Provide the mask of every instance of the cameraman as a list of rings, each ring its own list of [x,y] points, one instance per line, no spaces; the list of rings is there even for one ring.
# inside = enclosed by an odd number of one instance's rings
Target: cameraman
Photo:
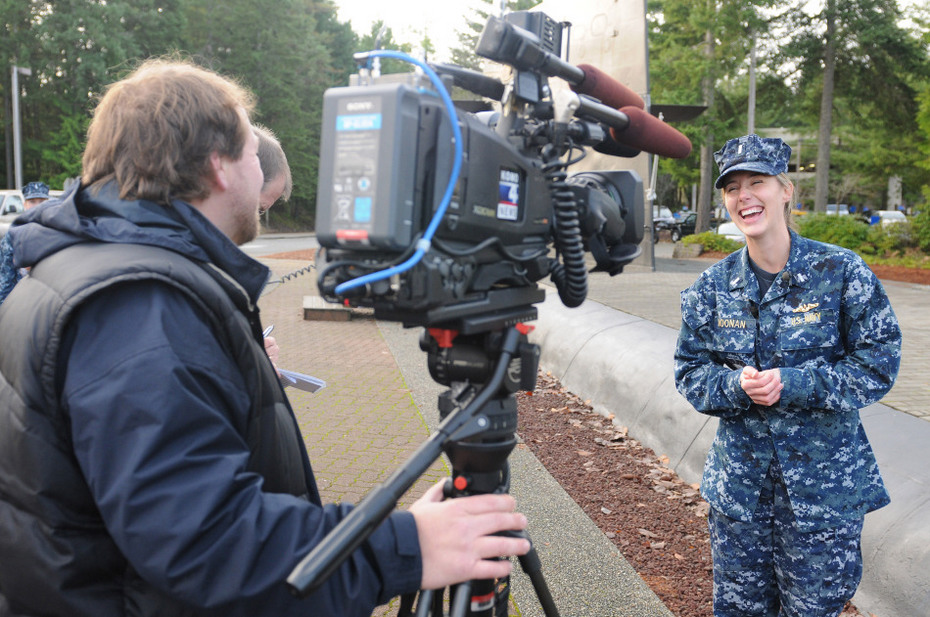
[[[269,271],[236,248],[257,235],[263,178],[257,155],[258,139],[249,121],[253,101],[241,86],[188,63],[153,60],[107,90],[89,128],[81,185],[58,203],[31,211],[19,219],[23,264],[32,268],[0,309],[0,615],[120,616],[125,615],[370,615],[373,607],[401,593],[509,574],[511,562],[492,558],[528,552],[528,540],[494,536],[495,531],[524,529],[526,522],[507,495],[487,495],[443,501],[438,484],[406,512],[394,512],[316,593],[301,601],[291,596],[284,581],[293,568],[352,508],[346,505],[322,505],[296,420],[263,347],[257,301]]]

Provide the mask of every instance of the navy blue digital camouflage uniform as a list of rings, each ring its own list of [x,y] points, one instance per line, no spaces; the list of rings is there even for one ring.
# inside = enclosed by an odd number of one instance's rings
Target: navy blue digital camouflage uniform
[[[864,514],[890,501],[859,417],[859,409],[881,399],[892,387],[900,362],[901,332],[883,287],[865,263],[851,251],[791,234],[790,258],[760,302],[758,281],[750,266],[747,248],[734,253],[705,271],[681,296],[682,322],[675,359],[676,387],[698,411],[721,420],[705,466],[700,490],[711,506],[710,522],[715,578],[715,615],[804,615],[837,615],[858,586],[862,568],[859,542]],[[761,371],[778,367],[784,388],[779,402],[769,407],[754,404],[739,384],[741,368],[748,365]]]

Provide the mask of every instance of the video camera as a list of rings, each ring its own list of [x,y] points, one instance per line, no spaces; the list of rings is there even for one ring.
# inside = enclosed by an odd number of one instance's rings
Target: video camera
[[[511,480],[507,458],[516,445],[517,407],[514,392],[534,389],[540,348],[529,342],[523,322],[537,318],[535,305],[546,298],[536,282],[550,275],[564,304],[578,307],[587,295],[588,252],[594,257],[594,269],[615,275],[639,255],[644,231],[644,192],[641,179],[632,171],[583,172],[568,176],[567,168],[584,157],[584,145],[614,156],[636,156],[641,150],[680,158],[689,155],[692,146],[684,136],[644,111],[642,98],[592,66],[573,66],[561,58],[563,26],[542,13],[519,12],[488,20],[475,51],[513,69],[508,83],[452,65],[429,65],[394,51],[379,51],[356,55],[363,63],[379,57],[399,57],[419,66],[422,73],[395,78],[364,68],[353,86],[328,90],[324,96],[317,217],[319,289],[326,300],[374,308],[374,317],[426,328],[420,340],[433,380],[451,387],[439,396],[440,425],[384,484],[378,485],[290,574],[287,585],[299,597],[316,590],[389,514],[400,498],[443,451],[450,457],[454,479],[446,484],[447,497],[507,491]],[[453,615],[506,615],[509,580],[464,582],[456,587]],[[559,615],[533,550],[519,559],[548,617]],[[403,597],[398,615],[428,614],[443,615],[441,591]],[[500,103],[500,111],[456,108],[449,93],[454,85]],[[554,92],[547,81],[558,76],[572,88]]]
[[[498,328],[535,318],[534,305],[545,298],[535,283],[550,275],[564,305],[580,306],[587,294],[587,252],[594,256],[594,270],[616,275],[640,254],[645,212],[642,181],[634,171],[604,171],[567,174],[566,169],[584,157],[583,145],[618,156],[635,156],[644,150],[681,158],[691,152],[686,137],[642,110],[642,99],[592,66],[575,67],[561,59],[563,26],[540,12],[516,12],[488,21],[477,44],[476,54],[512,67],[513,79],[507,84],[478,72],[443,64],[428,65],[392,51],[359,53],[356,59],[369,64],[374,57],[400,57],[420,66],[421,73],[382,77],[363,67],[354,85],[327,90],[324,98],[317,217],[319,288],[325,300],[374,308],[375,318],[402,322],[408,326],[441,326],[476,331]],[[449,93],[453,85],[501,103],[500,111],[467,111],[452,104]],[[553,93],[547,78],[560,77],[573,89]]]

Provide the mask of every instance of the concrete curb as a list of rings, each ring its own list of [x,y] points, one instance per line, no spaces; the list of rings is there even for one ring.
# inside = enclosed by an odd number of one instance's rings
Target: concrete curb
[[[569,390],[587,400],[599,414],[612,415],[615,425],[628,427],[630,434],[660,455],[665,454],[680,477],[690,483],[699,482],[706,454],[715,434],[717,420],[696,413],[674,387],[673,358],[678,331],[591,301],[573,310],[563,306],[555,293],[547,291],[547,301],[539,306],[539,316],[530,339],[542,346],[541,367],[554,375]],[[930,602],[930,448],[930,423],[877,403],[863,410],[862,418],[893,501],[889,506],[867,516],[862,545],[865,570],[861,586],[854,600],[860,610],[886,616],[925,615]]]
[[[673,374],[673,360],[677,331],[589,300],[576,309],[565,308],[554,292],[547,291],[547,300],[539,308],[540,317],[530,338],[542,347],[542,367],[551,372],[572,392],[591,402],[595,411],[605,416],[613,414],[615,424],[626,426],[637,439],[660,455],[668,455],[672,469],[688,483],[700,481],[706,454],[716,432],[717,420],[697,413],[675,388]]]

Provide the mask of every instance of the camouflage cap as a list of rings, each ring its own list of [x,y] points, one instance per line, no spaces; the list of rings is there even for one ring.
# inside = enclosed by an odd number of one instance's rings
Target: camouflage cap
[[[27,200],[36,199],[50,199],[49,188],[44,182],[30,182],[22,188],[23,199]]]
[[[755,134],[745,136],[729,140],[722,149],[715,152],[714,157],[719,169],[720,174],[715,183],[715,188],[722,189],[724,177],[731,172],[742,170],[753,171],[773,176],[786,172],[792,149],[781,138],[762,138]]]

